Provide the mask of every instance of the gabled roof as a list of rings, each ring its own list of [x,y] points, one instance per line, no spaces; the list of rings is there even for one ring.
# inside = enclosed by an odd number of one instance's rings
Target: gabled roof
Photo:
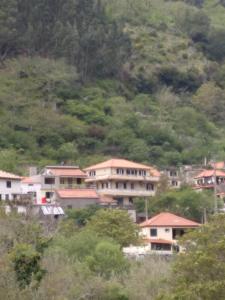
[[[14,174],[10,173],[0,170],[0,179],[7,179],[16,180],[20,180],[23,178],[19,176]]]
[[[36,176],[24,177],[21,182],[21,183],[28,184],[36,184],[41,183],[41,176],[39,175],[34,175]]]
[[[183,228],[187,227],[191,228],[200,226],[200,224],[196,222],[190,220],[176,215],[168,212],[163,212],[146,221],[140,224],[140,227],[174,227]]]
[[[214,176],[214,172],[216,176],[221,177],[225,177],[225,172],[223,172],[219,170],[213,171],[215,170],[205,170],[203,171],[194,178],[197,179],[206,177],[210,177]]]
[[[68,177],[72,177],[85,178],[87,177],[85,173],[76,166],[47,166],[45,169],[47,174],[55,176]]]
[[[88,199],[99,199],[99,197],[97,193],[94,189],[64,189],[60,190],[57,190],[57,192],[58,196],[62,199],[81,199],[79,198]]]
[[[111,159],[101,163],[85,168],[85,171],[87,171],[105,168],[117,168],[136,169],[149,170],[151,171],[153,176],[160,176],[160,174],[157,170],[150,166],[142,164],[127,160],[123,159]]]

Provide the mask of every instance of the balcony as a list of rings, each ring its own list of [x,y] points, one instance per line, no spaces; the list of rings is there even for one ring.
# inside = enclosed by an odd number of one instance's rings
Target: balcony
[[[156,195],[154,190],[147,190],[123,189],[99,189],[98,191],[100,194],[114,196],[120,196],[137,197],[147,197]]]
[[[120,174],[116,174],[114,175],[108,175],[96,176],[90,177],[85,180],[85,182],[90,182],[101,181],[110,180],[127,181],[132,181],[149,182],[157,182],[159,181],[159,177],[147,176],[134,175],[130,175],[124,174],[125,175]]]

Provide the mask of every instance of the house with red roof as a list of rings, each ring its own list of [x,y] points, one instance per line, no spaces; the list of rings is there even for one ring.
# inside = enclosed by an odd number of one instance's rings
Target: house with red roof
[[[151,166],[138,163],[123,159],[111,159],[91,166],[84,169],[87,175],[85,182],[89,185],[94,184],[101,198],[111,199],[111,202],[123,207],[128,207],[132,206],[133,200],[136,197],[147,197],[154,196],[156,191],[157,185],[159,181],[160,177],[160,173],[158,170]]]
[[[195,179],[195,184],[194,189],[199,190],[205,190],[205,189],[209,190],[213,190],[215,186],[222,185],[220,184],[225,184],[225,172],[220,170],[215,169],[211,169],[209,170],[204,170],[197,175],[194,179]]]
[[[67,166],[64,165],[60,166],[47,166],[42,170],[41,175],[41,202],[43,203],[45,202],[50,203],[54,202],[57,198],[56,191],[61,190],[70,190],[83,189],[86,187],[84,181],[87,176],[79,167],[75,166]]]
[[[168,212],[163,212],[147,220],[139,225],[141,230],[140,234],[143,239],[145,244],[149,245],[151,251],[160,251],[166,253],[172,253],[174,247],[177,249],[179,249],[177,240],[186,232],[191,229],[195,229],[202,225],[201,224],[185,218],[176,215]]]

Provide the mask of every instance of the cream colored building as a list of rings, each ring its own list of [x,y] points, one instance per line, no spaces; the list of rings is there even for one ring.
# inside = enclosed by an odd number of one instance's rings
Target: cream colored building
[[[145,165],[122,159],[110,159],[110,160],[91,166],[85,169],[85,171],[88,177],[84,180],[87,184],[91,185],[95,184],[97,190],[102,199],[110,200],[120,206],[127,207],[131,206],[135,197],[149,197],[154,196],[156,191],[158,182],[159,182],[160,174],[156,169],[150,166]]]
[[[145,243],[149,245],[152,251],[161,251],[165,252],[172,253],[173,246],[178,246],[177,241],[186,231],[192,229],[197,228],[201,225],[198,223],[181,217],[168,212],[163,212],[144,222],[140,224],[141,231],[140,234],[143,239]]]

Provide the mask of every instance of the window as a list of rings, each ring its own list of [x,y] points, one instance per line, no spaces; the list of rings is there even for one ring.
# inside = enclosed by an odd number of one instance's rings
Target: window
[[[150,236],[153,237],[157,237],[157,229],[153,228],[151,228],[150,231]]]
[[[65,178],[62,178],[61,176],[60,180],[60,184],[65,184]]]
[[[79,184],[79,186],[82,182],[81,178],[77,178],[77,184]]]
[[[165,228],[165,232],[168,232],[166,233],[170,232],[170,229],[169,228]]]
[[[148,190],[153,191],[154,189],[154,185],[150,183],[146,184],[146,190]]]
[[[7,193],[5,196],[5,200],[9,200],[9,195]]]
[[[119,187],[119,185],[117,181],[116,183],[116,189],[120,188]]]
[[[52,192],[46,192],[45,195],[47,199],[53,198],[52,197],[54,193]]]
[[[173,170],[174,171],[170,171],[170,177],[173,177],[177,176],[177,171]]]
[[[7,188],[11,188],[11,181],[6,181],[6,186]]]
[[[122,174],[120,175],[124,174],[124,170],[122,169],[118,169],[116,170],[117,174]]]
[[[54,185],[55,183],[55,178],[47,177],[45,179],[45,184]]]
[[[173,185],[171,186],[178,186],[178,182],[173,180],[172,180],[171,184]]]
[[[89,174],[89,176],[94,177],[96,174],[96,172],[94,171],[90,171]]]
[[[130,175],[131,171],[130,169],[127,169],[126,173],[128,174],[126,175]]]
[[[131,190],[135,189],[134,188],[134,183],[131,183]]]
[[[125,190],[126,188],[127,190],[127,183],[125,183],[123,185]]]

